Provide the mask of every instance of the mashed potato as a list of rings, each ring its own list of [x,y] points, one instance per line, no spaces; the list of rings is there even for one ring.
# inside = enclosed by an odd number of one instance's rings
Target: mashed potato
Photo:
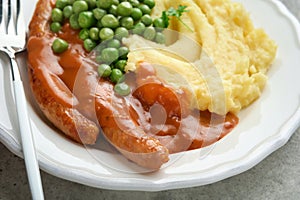
[[[168,70],[157,70],[160,77],[175,86],[188,89],[193,97],[192,106],[201,110],[208,110],[215,113],[222,114],[229,112],[236,113],[259,97],[266,83],[267,79],[266,74],[276,55],[277,47],[274,41],[261,29],[256,29],[244,7],[239,3],[235,3],[230,0],[163,0],[157,1],[152,16],[159,17],[162,11],[172,7],[176,8],[180,5],[186,5],[189,12],[182,14],[182,20],[195,31],[191,31],[177,20],[171,20],[169,28],[183,34],[178,35],[175,42],[166,47],[144,40],[136,35],[123,41],[130,47],[131,51],[128,56],[129,60],[126,69],[133,71],[138,67],[138,62],[143,61],[149,62],[167,69]],[[181,78],[185,79],[188,84],[182,83],[171,74],[179,74]]]

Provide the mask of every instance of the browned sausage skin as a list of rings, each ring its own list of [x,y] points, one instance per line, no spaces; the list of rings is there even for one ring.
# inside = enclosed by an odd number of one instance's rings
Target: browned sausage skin
[[[51,66],[47,66],[52,63],[46,63],[46,59],[42,59],[43,57],[37,57],[39,51],[47,51],[41,41],[45,38],[45,42],[52,39],[48,36],[49,28],[49,19],[53,2],[42,0],[37,3],[35,13],[34,11],[33,17],[29,26],[29,36],[27,50],[28,48],[28,59],[30,83],[34,95],[38,104],[43,112],[51,122],[68,136],[79,143],[88,144],[95,144],[99,130],[95,123],[85,117],[71,106],[72,102],[76,102],[76,98],[72,94],[59,80],[56,74],[53,73],[49,70]],[[63,94],[60,90],[64,90],[64,96],[67,100],[58,102],[57,93]],[[68,102],[69,106],[66,106],[66,102]],[[43,56],[46,58],[47,54]]]
[[[66,135],[75,141],[86,145],[96,144],[100,129],[109,142],[114,146],[128,159],[143,167],[156,170],[169,160],[169,153],[173,153],[200,148],[211,144],[219,140],[232,130],[238,122],[238,118],[234,115],[229,113],[225,116],[218,116],[207,111],[191,110],[188,105],[190,100],[186,96],[184,91],[179,92],[174,90],[157,77],[154,67],[150,64],[145,62],[138,63],[136,74],[128,73],[126,81],[132,86],[132,93],[126,97],[120,97],[114,93],[114,85],[109,81],[98,76],[96,68],[97,64],[84,49],[81,41],[78,37],[78,31],[71,29],[67,20],[59,33],[52,33],[49,29],[51,11],[55,3],[55,0],[39,0],[29,27],[28,52],[28,61],[30,82],[32,90],[38,104],[47,118]],[[57,36],[69,42],[68,50],[58,55],[54,53],[51,48],[52,42]],[[160,116],[165,114],[165,118],[161,121],[157,120]],[[213,124],[210,119],[214,119]]]
[[[62,33],[56,34],[52,33],[49,29],[51,10],[55,1],[43,0],[39,0],[29,27],[28,52],[29,78],[32,90],[38,104],[45,115],[52,123],[73,140],[85,144],[95,144],[100,127],[107,138],[124,156],[141,166],[152,169],[159,169],[161,165],[168,161],[168,149],[160,144],[159,140],[149,136],[141,129],[137,127],[130,117],[123,108],[124,98],[117,97],[114,93],[113,88],[113,84],[106,80],[99,79],[92,62],[89,62],[88,54],[84,50],[82,46],[82,41],[77,37],[78,32],[71,29],[67,22],[63,28]],[[71,47],[68,50],[60,55],[53,54],[51,47],[52,41],[58,36],[68,41]],[[120,120],[119,115],[125,116]]]

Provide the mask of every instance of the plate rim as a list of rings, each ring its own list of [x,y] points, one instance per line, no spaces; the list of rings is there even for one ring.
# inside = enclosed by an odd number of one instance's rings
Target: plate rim
[[[40,167],[43,171],[63,179],[78,183],[97,188],[118,190],[145,191],[160,191],[206,185],[237,175],[250,169],[256,165],[272,153],[286,144],[290,138],[296,131],[300,124],[300,105],[286,122],[281,127],[276,135],[277,138],[267,142],[262,151],[257,152],[259,148],[248,154],[241,159],[230,168],[225,170],[216,172],[211,174],[207,177],[201,178],[197,177],[187,180],[159,183],[155,183],[148,181],[143,182],[143,184],[135,183],[128,184],[128,182],[124,179],[119,179],[105,178],[101,180],[95,180],[92,174],[79,169],[71,169],[56,163],[46,158],[42,153],[37,150],[37,154]],[[21,142],[12,136],[11,133],[0,126],[0,142],[6,146],[11,152],[20,157],[23,158]],[[292,22],[293,27],[297,33],[299,45],[300,45],[300,24],[298,20],[287,8],[282,2],[274,0],[264,0],[274,4],[283,15]],[[299,103],[300,101],[300,95],[299,97]]]

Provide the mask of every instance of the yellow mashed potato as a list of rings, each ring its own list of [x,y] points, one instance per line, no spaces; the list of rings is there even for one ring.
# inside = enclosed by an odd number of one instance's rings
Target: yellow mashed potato
[[[230,0],[162,0],[156,1],[156,5],[152,14],[155,17],[160,17],[163,10],[167,10],[171,7],[177,8],[180,5],[185,5],[189,11],[183,14],[181,19],[194,31],[190,30],[177,20],[171,19],[169,28],[182,33],[189,38],[179,35],[176,41],[167,47],[143,40],[141,37],[134,36],[124,41],[131,49],[128,58],[128,63],[126,70],[134,71],[138,66],[137,62],[144,61],[155,64],[157,66],[163,66],[168,70],[162,70],[158,72],[159,76],[168,82],[183,89],[187,89],[195,98],[192,102],[192,106],[201,110],[208,110],[215,113],[222,114],[229,112],[236,113],[259,97],[266,83],[267,79],[266,74],[276,55],[277,47],[275,42],[261,29],[256,29],[253,24],[248,13],[240,3],[235,3]],[[180,75],[180,77],[186,81],[181,83],[176,79],[175,74]],[[146,47],[155,47],[154,49]]]

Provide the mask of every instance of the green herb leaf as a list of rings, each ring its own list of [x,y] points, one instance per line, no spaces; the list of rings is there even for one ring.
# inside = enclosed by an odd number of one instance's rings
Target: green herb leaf
[[[161,18],[162,18],[164,25],[164,26],[166,29],[169,25],[169,18],[167,14],[167,11],[163,11],[162,14]]]
[[[167,10],[167,15],[170,16],[177,16],[178,14],[177,10],[176,10],[172,7]]]
[[[176,17],[181,17],[181,15],[185,12],[189,12],[189,10],[186,10],[187,6],[185,6],[179,5],[178,10],[177,8],[177,13]]]
[[[161,19],[163,20],[165,28],[167,28],[169,25],[169,21],[172,16],[177,18],[178,22],[179,21],[190,30],[193,32],[193,30],[180,19],[182,18],[180,18],[184,12],[188,12],[189,10],[185,9],[187,8],[187,6],[179,5],[177,9],[176,9],[172,7],[171,7],[167,10],[162,12],[162,14]]]

